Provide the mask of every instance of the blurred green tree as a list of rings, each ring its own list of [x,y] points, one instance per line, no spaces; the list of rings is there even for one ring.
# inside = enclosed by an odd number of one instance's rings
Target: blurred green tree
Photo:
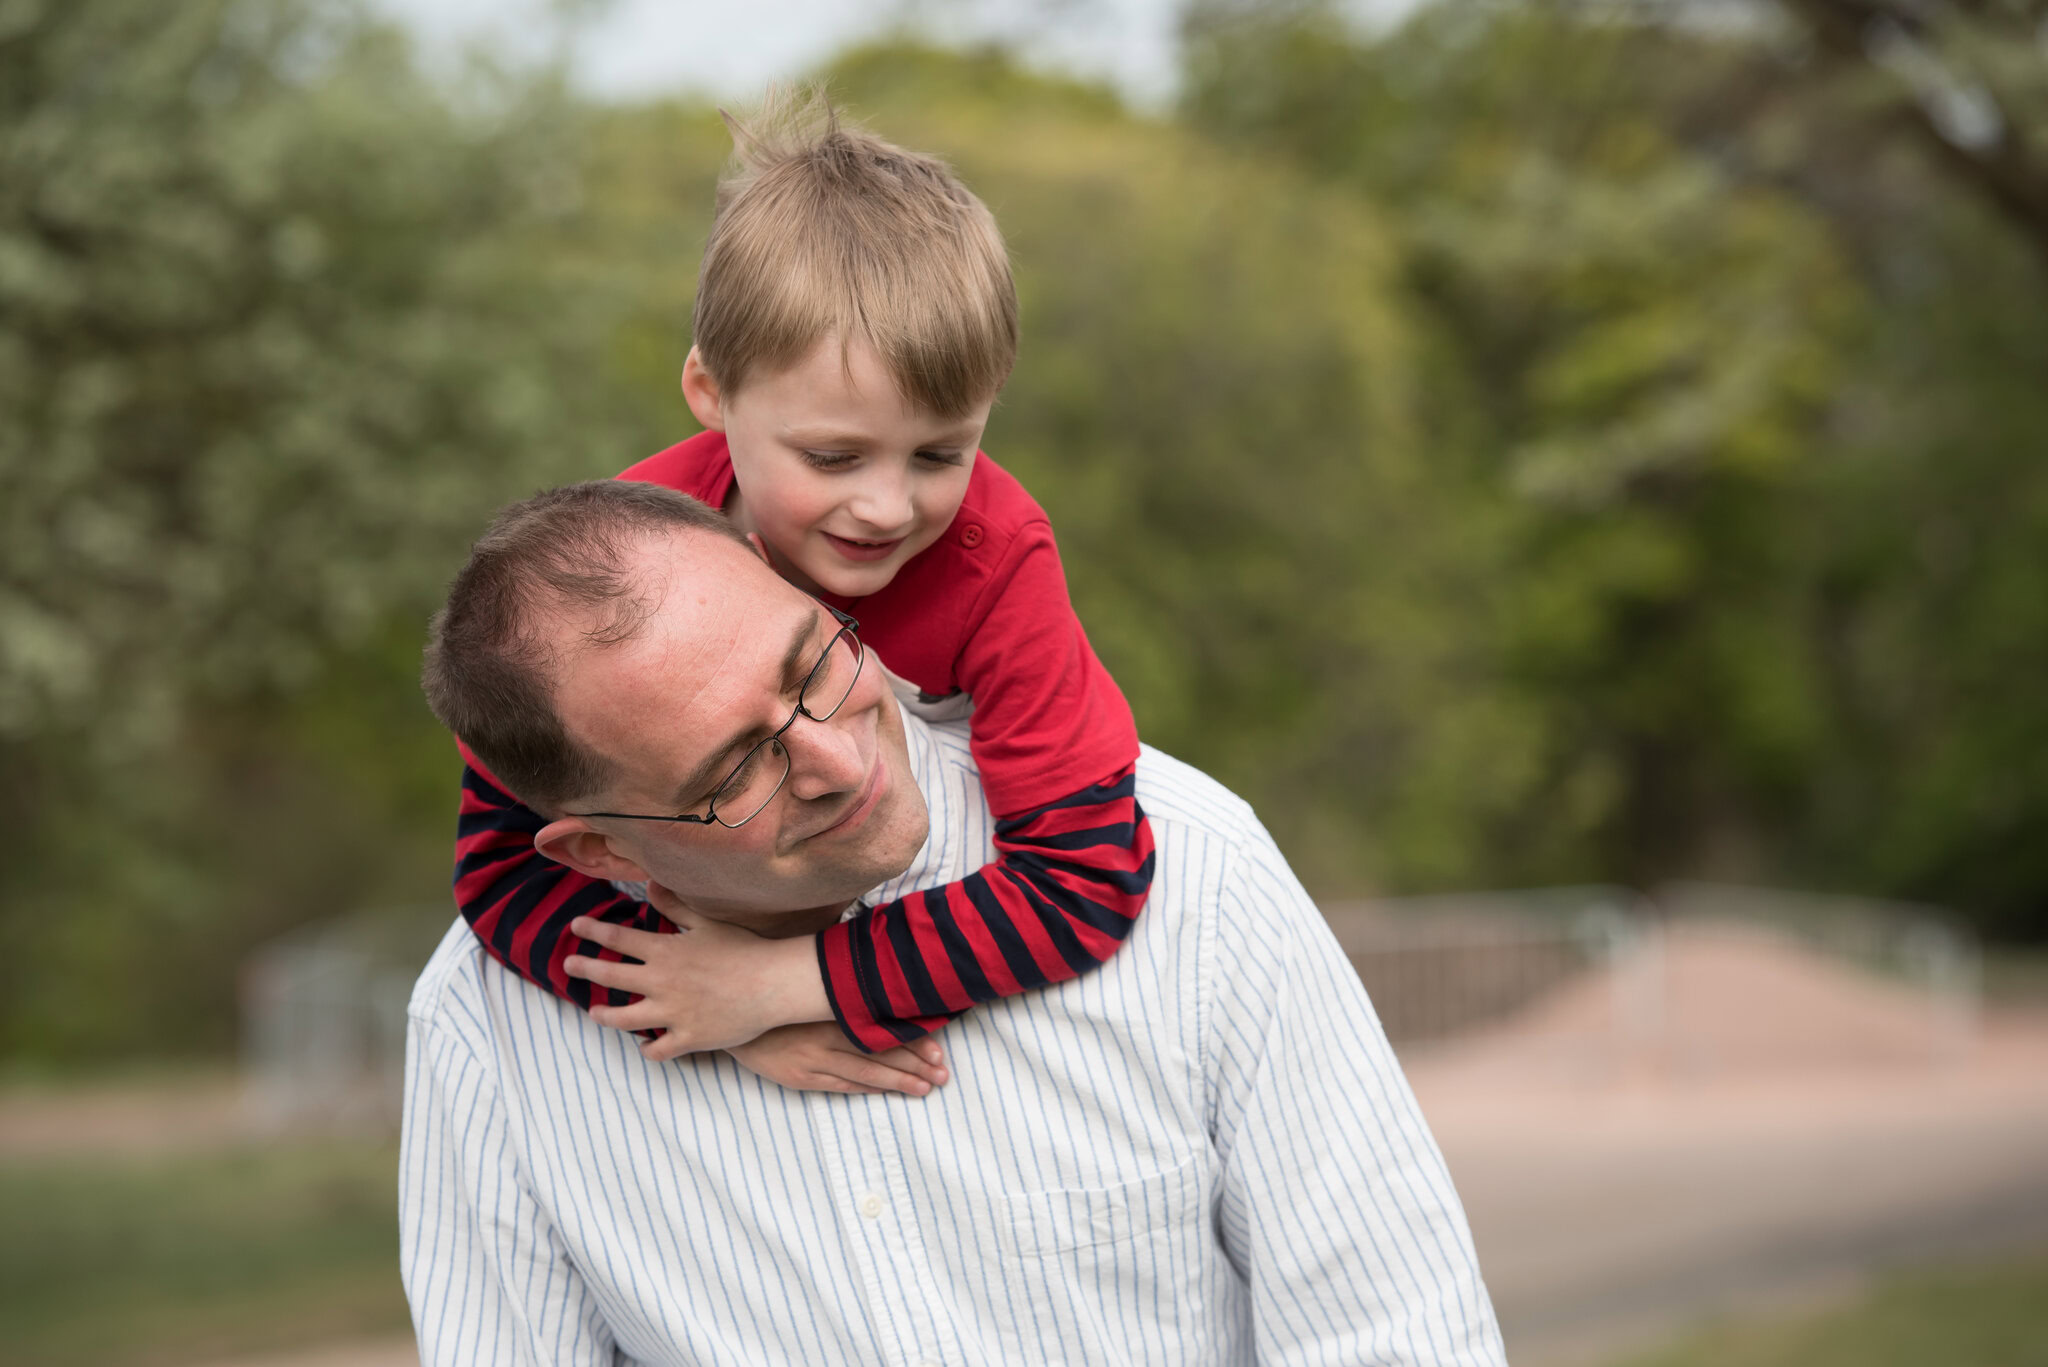
[[[1974,0],[1782,0],[1784,5],[1758,9],[1764,23],[1788,22],[1819,54],[1817,78],[1840,86],[1855,86],[1858,116],[1923,152],[1932,168],[2002,217],[2044,269],[2048,269],[2048,38],[2048,7],[2035,0],[1978,3]]]
[[[412,70],[401,42],[342,7],[313,0],[10,4],[0,36],[0,531],[0,737],[83,724],[116,749],[165,733],[184,698],[307,681],[332,645],[363,639],[400,603],[412,608],[496,491],[564,464],[548,447],[583,430],[545,377],[580,339],[575,312],[533,272],[516,225],[540,225],[575,194],[573,169],[548,125],[566,112],[542,90],[501,90],[462,109]]]
[[[410,684],[419,630],[439,582],[494,502],[558,478],[621,463],[599,365],[610,303],[553,270],[546,244],[578,210],[574,111],[547,78],[481,73],[452,91],[420,74],[398,36],[348,4],[309,0],[19,0],[0,8],[0,768],[0,925],[11,944],[42,943],[49,959],[10,955],[0,971],[0,1038],[19,1048],[134,1047],[138,1019],[167,1035],[223,1040],[234,959],[250,937],[376,894],[394,797],[430,729]],[[360,725],[320,695],[349,674],[403,702],[361,706],[400,726],[376,777],[314,733]]]
[[[1383,207],[1402,230],[1408,283],[1450,372],[1434,388],[1439,459],[1465,473],[1461,510],[1495,506],[1510,545],[1493,568],[1493,613],[1468,625],[1497,642],[1494,683],[1540,739],[1541,755],[1518,771],[1513,800],[1449,876],[1485,882],[1601,877],[1645,884],[1711,863],[1750,863],[1757,792],[1813,761],[1818,703],[1784,599],[1792,545],[1783,536],[1783,493],[1817,445],[1860,307],[1859,289],[1823,222],[1791,197],[1735,178],[1661,129],[1652,100],[1630,96],[1630,30],[1612,23],[1561,21],[1545,10],[1450,5],[1428,9],[1381,42],[1355,36],[1329,10],[1310,6],[1283,23],[1225,8],[1200,15],[1192,26],[1188,117],[1224,138],[1281,148]]]
[[[2042,554],[2042,282],[2026,201],[2044,133],[2042,66],[1981,37],[2027,23],[2019,12],[1924,13],[1913,42],[1940,46],[1941,78],[1906,79],[1881,6],[1868,7],[1870,45],[1819,61],[1800,21],[1765,9],[1744,25],[1698,25],[1677,11],[1439,3],[1383,38],[1356,33],[1328,5],[1250,6],[1199,5],[1190,16],[1187,117],[1221,137],[1276,152],[1372,198],[1401,230],[1415,317],[1438,338],[1448,372],[1424,421],[1479,472],[1472,501],[1501,501],[1514,548],[1502,565],[1504,676],[1550,747],[1538,799],[1461,878],[1481,882],[1587,874],[1646,882],[1680,873],[1764,877],[1954,902],[2003,934],[2048,934],[2048,860],[2026,832],[2048,814],[2040,711],[2025,680],[2041,676],[2048,560]],[[1932,148],[1946,89],[1991,100],[1973,147]]]

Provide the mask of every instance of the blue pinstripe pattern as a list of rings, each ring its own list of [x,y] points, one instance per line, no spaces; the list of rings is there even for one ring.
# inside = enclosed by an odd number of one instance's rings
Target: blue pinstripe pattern
[[[498,966],[458,921],[422,975],[411,1004],[401,1204],[404,1273],[425,1364],[937,1364],[1502,1364],[1499,1336],[1452,1184],[1355,976],[1268,836],[1243,803],[1191,768],[1147,750],[1137,783],[1158,844],[1153,900],[1126,947],[1098,971],[1043,991],[987,1003],[944,1030],[954,1080],[926,1099],[785,1092],[717,1054],[649,1065],[632,1044]],[[914,868],[872,895],[883,900],[953,880],[989,859],[993,827],[969,758],[966,727],[905,718],[913,768],[932,811],[932,835]]]

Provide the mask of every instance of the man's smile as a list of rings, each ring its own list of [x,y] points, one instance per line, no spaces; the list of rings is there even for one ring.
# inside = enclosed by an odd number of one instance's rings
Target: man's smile
[[[882,756],[877,752],[870,776],[862,791],[842,815],[823,828],[800,840],[799,844],[830,836],[844,836],[856,833],[879,803],[889,787],[887,765],[882,762]]]

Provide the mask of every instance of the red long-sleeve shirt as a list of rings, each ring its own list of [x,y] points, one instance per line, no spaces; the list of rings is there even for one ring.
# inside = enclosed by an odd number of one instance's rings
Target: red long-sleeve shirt
[[[819,938],[820,967],[836,1019],[856,1045],[874,1052],[917,1038],[975,1003],[1076,977],[1106,960],[1121,945],[1148,895],[1153,869],[1153,837],[1135,795],[1136,732],[1127,703],[1091,648],[1070,604],[1049,521],[1020,483],[978,452],[966,496],[948,531],[873,595],[827,600],[859,618],[866,646],[930,699],[964,692],[972,699],[971,746],[996,823],[997,860],[961,881],[886,904],[828,929]],[[655,931],[673,928],[644,904],[540,855],[531,840],[545,822],[491,777],[467,750],[456,851],[455,894],[463,914],[494,956],[525,978],[581,1006],[632,999],[562,972],[568,955],[617,957],[567,930],[578,914]],[[732,493],[733,471],[723,434],[705,432],[632,466],[618,478],[663,484],[722,508]]]

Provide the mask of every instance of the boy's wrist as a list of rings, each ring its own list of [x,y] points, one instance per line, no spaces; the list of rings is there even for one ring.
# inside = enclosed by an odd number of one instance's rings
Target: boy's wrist
[[[833,1019],[819,964],[816,935],[768,941],[772,958],[770,979],[776,1025],[807,1023]]]

